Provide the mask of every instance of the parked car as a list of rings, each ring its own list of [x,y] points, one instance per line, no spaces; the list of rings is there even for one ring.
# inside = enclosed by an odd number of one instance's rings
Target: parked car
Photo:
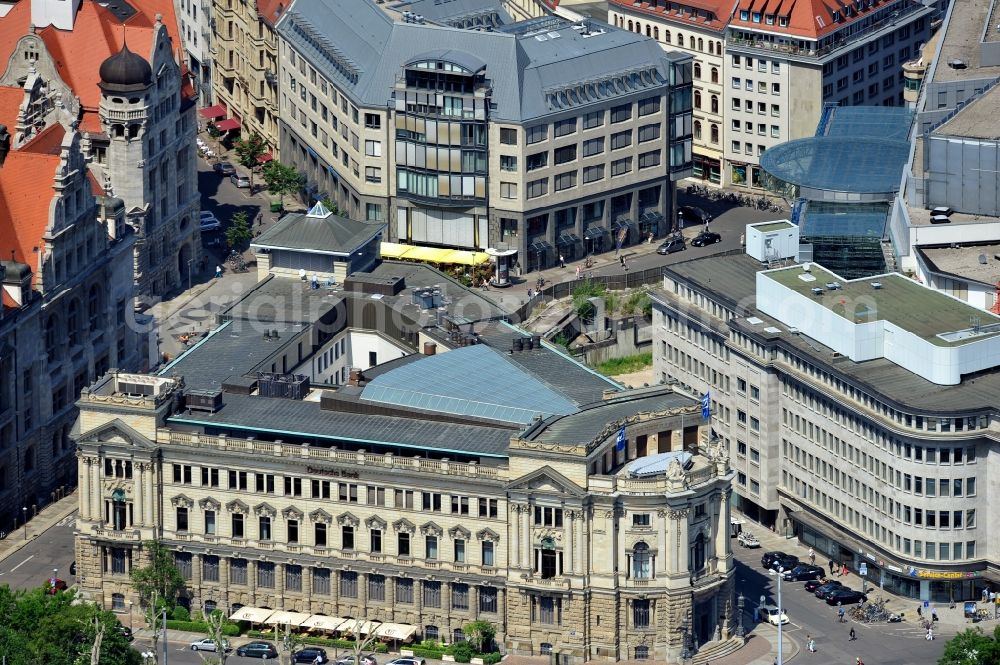
[[[842,586],[832,589],[828,590],[821,595],[823,596],[819,596],[822,600],[826,600],[835,593],[841,591],[853,591],[847,587],[842,585]]]
[[[830,592],[825,599],[827,604],[832,606],[837,605],[852,604],[867,601],[866,595],[862,592],[844,588]]]
[[[721,242],[721,236],[719,233],[708,231],[703,231],[691,241],[691,245],[694,247],[700,247]]]
[[[796,556],[788,555],[783,556],[785,557],[775,558],[769,567],[771,570],[778,571],[786,571],[792,569],[801,564]]]
[[[401,657],[388,662],[387,665],[426,665],[425,658],[414,656],[408,657]]]
[[[293,659],[293,663],[301,663],[321,665],[330,662],[324,649],[316,647],[308,647],[300,650],[295,653]]]
[[[806,591],[814,593],[819,587],[824,585],[830,583],[825,580],[819,579],[813,579],[805,582],[804,588]]]
[[[250,181],[249,177],[241,174],[233,173],[229,177],[232,184],[238,188],[250,188]]]
[[[235,169],[233,165],[227,161],[221,161],[216,163],[213,167],[214,171],[220,174],[225,177],[233,175],[235,173]]]
[[[56,578],[55,579],[50,578],[46,580],[46,584],[48,587],[48,592],[53,595],[59,591],[64,591],[68,589],[68,585],[64,580]]]
[[[217,644],[210,638],[205,638],[191,643],[189,648],[193,651],[204,651],[217,652]],[[232,649],[227,639],[223,641],[224,649],[228,654]]]
[[[765,605],[760,610],[765,619],[771,624],[776,626],[780,624],[784,625],[789,623],[789,619],[784,611],[780,611],[778,607],[774,605]]]
[[[258,658],[265,659],[276,658],[278,654],[276,647],[272,643],[261,641],[254,641],[241,646],[236,649],[236,655],[242,657]]]
[[[760,543],[756,536],[749,532],[741,532],[737,537],[738,544],[745,548],[756,548],[760,547]]]
[[[772,562],[777,558],[781,558],[789,556],[786,553],[778,551],[770,551],[766,552],[762,555],[761,562],[762,567],[766,568],[770,568]]]
[[[371,653],[366,655],[361,655],[360,660],[360,665],[377,665],[375,657]],[[356,665],[354,656],[350,655],[339,659],[336,663],[336,665]]]
[[[76,571],[77,565],[76,567],[76,562],[75,560],[71,562],[69,569],[70,574],[72,575],[76,575]]]
[[[131,642],[135,639],[133,634],[132,629],[119,623],[117,627],[118,632],[125,638],[127,642]]]
[[[844,588],[844,585],[838,581],[831,581],[817,587],[814,592],[814,595],[818,598],[823,598],[830,592],[840,588]]]
[[[667,239],[657,248],[657,254],[664,255],[685,250],[686,248],[686,244],[684,238],[678,235]]]
[[[678,219],[682,228],[686,225],[705,224],[712,220],[712,216],[700,208],[693,206],[681,206],[677,212]]]
[[[791,569],[784,571],[783,578],[788,581],[801,581],[814,580],[825,576],[825,570],[821,567],[811,565],[801,564]]]
[[[221,227],[221,223],[213,212],[202,210],[200,213],[200,227],[201,231],[208,231],[219,230]]]

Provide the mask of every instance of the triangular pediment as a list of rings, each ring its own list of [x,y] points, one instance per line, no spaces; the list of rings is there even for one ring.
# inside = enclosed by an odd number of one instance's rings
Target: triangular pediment
[[[442,528],[433,521],[429,521],[421,526],[420,529],[421,533],[425,535],[432,535],[441,536],[443,532]]]
[[[271,517],[275,517],[277,513],[276,512],[275,508],[266,502],[262,502],[254,507],[254,513],[258,515],[262,515]]]
[[[405,518],[401,518],[401,519],[394,521],[392,525],[395,531],[399,532],[399,531],[411,533],[415,532],[415,526],[412,522]]]
[[[111,443],[151,450],[155,449],[156,444],[148,438],[121,420],[115,419],[80,435],[78,441],[83,444],[92,443]]]
[[[499,542],[500,538],[499,534],[487,527],[487,528],[482,529],[476,533],[476,538],[480,540],[486,540],[495,542]]]
[[[349,512],[345,512],[337,516],[337,520],[338,524],[343,525],[350,525],[348,526],[356,527],[360,524],[360,520],[356,516]]]
[[[377,515],[373,515],[365,520],[365,524],[368,529],[374,529],[385,530],[387,525],[386,521]]]
[[[576,497],[581,497],[585,495],[585,491],[571,481],[565,476],[549,466],[544,466],[508,483],[508,490],[518,491],[534,494],[569,495]]]
[[[309,518],[314,522],[320,522],[328,524],[332,523],[332,516],[328,513],[322,509],[317,509],[309,513]]]
[[[245,503],[237,499],[227,503],[226,506],[227,511],[234,513],[247,514],[249,511],[249,506]]]

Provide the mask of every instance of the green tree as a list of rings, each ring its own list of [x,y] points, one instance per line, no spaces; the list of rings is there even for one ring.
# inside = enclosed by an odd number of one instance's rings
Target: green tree
[[[478,652],[482,653],[491,646],[496,633],[495,627],[490,622],[481,620],[467,623],[463,628],[463,632],[466,638]]]
[[[263,176],[266,184],[270,192],[279,195],[283,208],[283,200],[285,195],[298,191],[304,185],[304,176],[290,166],[282,164],[276,161],[271,161],[263,168]]]
[[[151,607],[157,611],[165,607],[170,608],[174,606],[178,594],[184,587],[184,580],[174,561],[173,553],[158,541],[146,541],[143,546],[148,560],[147,565],[132,569],[131,576],[132,587],[137,592],[144,607]]]
[[[268,143],[258,134],[255,132],[245,139],[238,140],[234,145],[234,149],[237,155],[237,161],[250,171],[250,188],[253,193],[254,172],[260,167],[259,158],[268,151]]]
[[[227,243],[230,249],[242,251],[247,247],[252,239],[252,232],[250,228],[248,216],[245,211],[240,210],[232,216],[230,225],[225,232]]]
[[[996,626],[992,635],[987,635],[979,628],[968,629],[959,633],[946,644],[943,655],[937,665],[995,665],[1000,662],[1000,626]]]
[[[213,657],[204,658],[205,663],[213,665],[226,665],[229,656],[225,648],[228,643],[226,639],[224,630],[228,622],[225,616],[221,610],[216,610],[204,618],[209,627],[209,636],[213,641],[216,647],[216,651]]]

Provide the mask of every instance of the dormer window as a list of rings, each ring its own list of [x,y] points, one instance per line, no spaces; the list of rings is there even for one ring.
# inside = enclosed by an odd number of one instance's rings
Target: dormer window
[[[749,10],[742,10],[741,8],[740,13],[740,19],[744,21],[750,20],[749,19]]]
[[[778,20],[779,27],[788,27],[789,23],[789,18],[786,16],[780,16]]]
[[[832,12],[832,20],[835,22],[839,22],[841,19],[841,15],[839,11],[836,11]]]
[[[765,24],[768,25],[774,25],[775,20],[775,16],[773,14],[769,14],[765,16]]]
[[[761,21],[761,13],[759,12],[753,12],[752,18],[752,22],[756,23],[760,23]]]

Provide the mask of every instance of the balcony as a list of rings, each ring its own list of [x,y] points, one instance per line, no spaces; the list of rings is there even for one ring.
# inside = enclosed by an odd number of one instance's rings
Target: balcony
[[[93,532],[97,537],[110,540],[139,542],[141,539],[141,534],[139,530],[118,530],[101,527],[94,527]]]
[[[112,121],[116,121],[125,122],[135,120],[143,120],[146,116],[145,110],[136,110],[124,111],[111,109],[107,109],[107,117]]]

